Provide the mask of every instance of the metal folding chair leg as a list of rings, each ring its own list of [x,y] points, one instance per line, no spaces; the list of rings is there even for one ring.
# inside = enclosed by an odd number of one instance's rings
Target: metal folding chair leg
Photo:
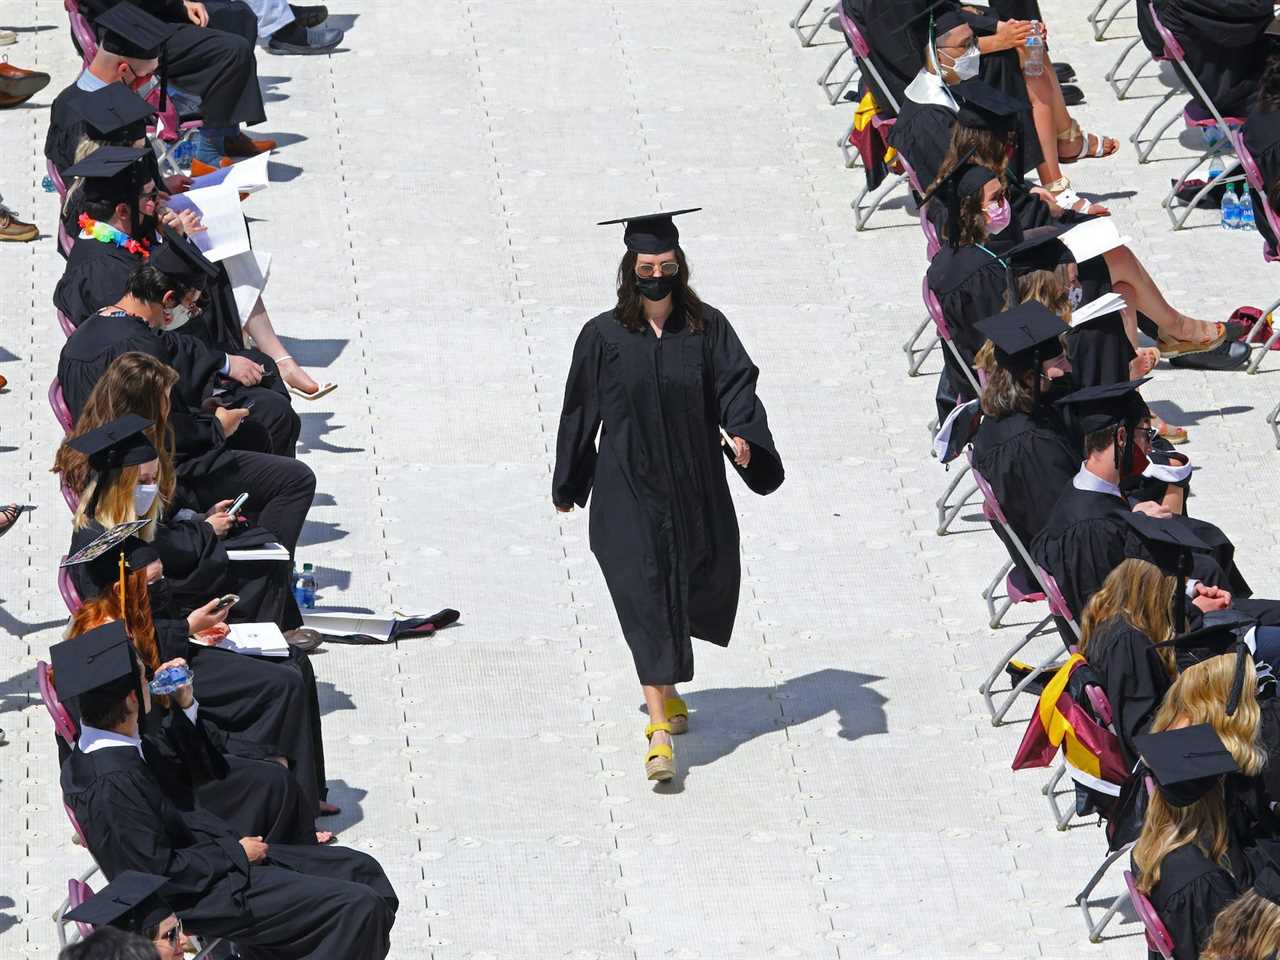
[[[861,206],[861,202],[869,192],[865,186],[851,205],[855,215],[855,229],[861,232],[879,207],[898,186],[904,182],[906,178],[904,174],[893,174],[885,180],[875,192],[873,202],[865,208]]]
[[[819,19],[808,28],[798,25],[795,30],[801,36],[801,43],[803,47],[813,46],[817,35],[835,13],[838,3],[825,6]]]
[[[1108,0],[1099,0],[1087,16],[1086,19],[1091,25],[1095,23],[1100,15]]]
[[[798,12],[789,22],[788,26],[799,34],[802,20],[815,0],[804,0]]]
[[[971,485],[965,493],[953,502],[949,502],[949,499],[959,486],[962,480],[970,472],[967,462],[956,474],[936,503],[938,519],[938,525],[936,529],[937,536],[945,536],[951,524],[978,490],[976,483]]]
[[[1042,795],[1049,796],[1056,792],[1056,787],[1066,772],[1066,766],[1065,759],[1060,758],[1050,778],[1041,788]]]
[[[1130,90],[1148,64],[1154,63],[1154,57],[1148,53],[1138,64],[1126,79],[1122,87],[1117,88],[1112,81],[1112,86],[1118,100],[1123,100],[1127,98]],[[1139,41],[1135,40],[1125,52],[1126,56],[1129,49]],[[1119,60],[1115,66],[1118,72]]]
[[[998,612],[995,599],[997,589],[1004,583],[1007,576],[1013,568],[1013,564],[1010,559],[1004,563],[996,575],[982,592],[982,597],[986,603],[989,614],[989,626],[993,629],[997,628],[1004,615],[1012,607],[1013,600],[1006,595]]]
[[[1094,24],[1094,36],[1095,40],[1102,40],[1106,32],[1110,27],[1120,12],[1128,6],[1134,0],[1121,0],[1112,9],[1108,17],[1100,25],[1095,19]]]
[[[1134,145],[1139,163],[1146,163],[1155,147],[1160,141],[1169,127],[1181,117],[1181,112],[1176,114],[1165,122],[1153,138],[1144,147],[1141,136],[1142,132],[1155,116],[1157,112],[1177,96],[1185,92],[1180,89],[1174,89],[1167,92],[1151,107],[1130,138],[1130,142]]]
[[[1191,214],[1198,208],[1202,200],[1207,197],[1214,187],[1220,184],[1244,183],[1244,174],[1228,177],[1224,173],[1206,182],[1184,207],[1174,203],[1178,192],[1184,188],[1191,174],[1202,165],[1206,159],[1222,155],[1223,151],[1214,148],[1197,158],[1175,181],[1162,203],[1170,219],[1173,229],[1177,230],[1182,228]]]
[[[855,58],[851,71],[846,74],[843,80],[832,82],[830,78],[842,59],[851,53],[847,45],[836,53],[818,79],[818,85],[823,89],[829,105],[835,105],[860,72]]]
[[[1039,664],[1010,690],[1001,704],[996,706],[992,688],[995,683],[1015,656],[1034,639],[1050,632],[1056,632],[1051,616],[1046,616],[1016,644],[1008,650],[979,688],[990,713],[992,726],[999,726],[1005,715],[1017,699],[1020,694],[1027,690],[1039,674],[1057,664],[1062,650],[1056,651]],[[1044,630],[1048,626],[1050,630]]]
[[[1092,943],[1099,943],[1105,928],[1114,916],[1131,900],[1127,888],[1118,894],[1103,914],[1095,921],[1092,916],[1089,901],[1090,896],[1110,868],[1119,860],[1130,852],[1132,844],[1110,853],[1077,896],[1076,901],[1083,914],[1088,931],[1089,939]]]
[[[1267,414],[1266,421],[1272,430],[1275,441],[1276,448],[1280,450],[1280,402]]]
[[[851,142],[851,138],[855,130],[855,120],[851,119],[849,125],[846,129],[844,134],[837,144],[841,151],[845,167],[850,168],[857,166],[860,160],[860,155]]]
[[[926,330],[934,325],[931,317],[926,317],[903,346],[908,358],[908,377],[915,377],[919,375],[921,367],[927,358],[940,343],[940,338],[936,333],[932,334],[923,348],[916,345]]]
[[[1255,323],[1244,340],[1255,351],[1248,364],[1247,371],[1250,375],[1256,373],[1262,362],[1271,349],[1271,345],[1280,339],[1280,332],[1277,332],[1277,326],[1273,323],[1272,334],[1264,344],[1255,344],[1253,340],[1264,328],[1267,318],[1274,315],[1275,311],[1280,309],[1280,297],[1262,312],[1262,316]]]

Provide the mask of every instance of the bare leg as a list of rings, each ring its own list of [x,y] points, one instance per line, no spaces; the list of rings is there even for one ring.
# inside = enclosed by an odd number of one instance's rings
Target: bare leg
[[[1057,105],[1062,103],[1060,89],[1056,85],[1056,80],[1052,68],[1048,68],[1039,76],[1024,76],[1034,119],[1036,136],[1041,146],[1043,161],[1036,167],[1042,185],[1051,185],[1063,176],[1058,161],[1057,132],[1070,124],[1069,116],[1065,124],[1059,126]],[[1063,103],[1060,111],[1065,114],[1065,107]]]
[[[1182,516],[1185,500],[1185,489],[1176,484],[1169,484],[1166,489],[1165,495],[1162,499],[1162,504],[1168,508],[1174,516]]]
[[[650,724],[665,723],[667,719],[665,711],[665,700],[666,692],[670,687],[651,685],[642,685],[642,690],[647,708]],[[672,744],[671,736],[663,731],[655,731],[650,739],[650,743],[655,746]]]
[[[1141,263],[1127,246],[1121,246],[1105,253],[1104,258],[1114,286],[1123,284],[1130,294],[1125,296],[1130,306],[1150,318],[1160,329],[1163,338],[1201,342],[1212,340],[1216,335],[1216,325],[1192,318],[1177,311],[1166,301],[1158,288]]]
[[[288,355],[288,351],[279,339],[272,325],[263,300],[259,297],[243,329],[254,341],[258,348],[264,352],[276,362],[282,377],[288,385],[306,393],[314,393],[321,387]]]

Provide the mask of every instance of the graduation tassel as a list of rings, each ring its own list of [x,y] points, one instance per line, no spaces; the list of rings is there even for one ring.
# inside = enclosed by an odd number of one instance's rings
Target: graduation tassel
[[[1175,636],[1180,636],[1185,632],[1186,620],[1186,583],[1189,564],[1189,551],[1180,550],[1178,556],[1177,585],[1174,599]]]
[[[124,549],[119,552],[118,563],[118,594],[123,618],[126,613],[126,562]]]
[[[161,47],[159,65],[159,87],[158,112],[162,114],[165,112],[167,105],[167,43]],[[178,131],[174,130],[175,136]]]

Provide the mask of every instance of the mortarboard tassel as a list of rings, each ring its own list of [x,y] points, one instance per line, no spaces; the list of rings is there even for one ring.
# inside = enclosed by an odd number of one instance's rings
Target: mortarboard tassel
[[[1226,715],[1229,717],[1233,716],[1239,704],[1242,695],[1245,672],[1245,659],[1249,654],[1248,646],[1241,642],[1237,647],[1236,667],[1231,690],[1226,708]]]

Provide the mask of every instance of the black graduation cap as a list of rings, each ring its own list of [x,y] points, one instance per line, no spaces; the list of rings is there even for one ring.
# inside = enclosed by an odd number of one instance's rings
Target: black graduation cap
[[[148,149],[109,145],[100,148],[78,163],[66,169],[63,175],[66,180],[77,177],[83,178],[82,189],[87,200],[94,201],[136,204],[139,190],[152,168],[143,162],[145,158],[154,156]]]
[[[1137,423],[1151,414],[1137,390],[1152,378],[1146,377],[1139,380],[1092,386],[1076,391],[1056,402],[1064,408],[1068,427],[1081,439],[1088,434],[1111,427],[1125,426],[1127,434],[1124,450],[1117,444],[1115,448],[1115,465],[1123,477],[1132,461],[1132,453]]]
[[[1205,625],[1197,630],[1182,634],[1158,646],[1172,646],[1175,651],[1175,662],[1180,672],[1215,657],[1235,653],[1236,657],[1234,677],[1226,708],[1227,716],[1233,715],[1238,707],[1243,690],[1245,675],[1245,663],[1253,655],[1240,634],[1256,624],[1243,619]]]
[[[156,108],[123,83],[113,83],[92,92],[73,103],[73,107],[83,118],[93,139],[100,141],[116,141],[128,146],[145,135],[147,121],[156,115]]]
[[[160,58],[166,43],[178,29],[178,25],[162,21],[131,2],[120,2],[97,17],[94,22],[101,47],[108,52],[122,57],[143,60]]]
[[[87,456],[91,467],[98,472],[146,463],[158,457],[156,449],[144,432],[153,426],[152,421],[136,414],[127,414],[80,436],[67,441],[68,445]]]
[[[1237,763],[1210,724],[1199,724],[1178,729],[1134,736],[1134,742],[1144,763],[1150,770],[1164,799],[1174,807],[1189,806],[1208,793],[1218,782],[1222,775],[1240,771]]]
[[[130,536],[93,557],[89,557],[75,563],[67,562],[67,566],[78,565],[82,567],[89,582],[93,584],[99,592],[104,592],[115,587],[119,579],[119,557],[123,552],[127,571],[141,570],[159,558],[159,554],[155,547],[134,535]]]
[[[107,553],[153,521],[149,518],[126,521],[107,530],[93,541],[60,562],[59,567],[67,567],[87,563]]]
[[[1207,552],[1210,548],[1178,517],[1158,519],[1139,512],[1128,511],[1124,515],[1126,520],[1142,539],[1153,560],[1165,573],[1176,576],[1177,581],[1172,599],[1176,633],[1181,634],[1185,626],[1185,608],[1184,597],[1187,577],[1191,570],[1191,552],[1196,551]]]
[[[217,275],[218,269],[191,240],[166,226],[162,226],[159,230],[165,242],[152,248],[149,263],[163,274],[181,281],[185,285],[202,289],[206,286],[209,279]]]
[[[657,254],[673,249],[678,245],[679,233],[672,219],[677,216],[701,210],[703,208],[687,208],[678,210],[602,221],[596,225],[611,225],[625,223],[624,240],[627,249],[638,253]]]
[[[980,78],[974,77],[948,88],[959,101],[957,121],[961,126],[972,129],[988,129],[998,133],[1006,133],[1015,128],[1017,117],[1026,108],[1021,103]]]
[[[1039,270],[1051,271],[1062,265],[1075,262],[1070,250],[1059,238],[1066,228],[1051,227],[1047,229],[1037,230],[1035,235],[1022,241],[1007,252],[1006,259],[1014,273],[1019,276]]]
[[[1002,366],[1011,369],[1033,368],[1045,360],[1058,356],[1063,351],[1059,339],[1069,329],[1059,316],[1037,301],[1028,301],[991,317],[978,321],[976,325],[980,332],[994,344],[997,359]]]
[[[74,638],[52,645],[50,653],[59,698],[65,701],[93,690],[118,684],[122,687],[132,686],[137,677],[137,661],[123,621],[116,620],[106,623]]]
[[[931,38],[950,31],[956,27],[969,22],[959,9],[956,0],[933,0],[918,13],[896,26],[893,32],[901,33],[926,20],[930,23]]]
[[[95,895],[64,915],[67,919],[99,927],[109,925],[134,933],[140,933],[159,924],[174,911],[157,894],[170,881],[165,877],[133,870],[126,870],[117,874],[108,885]]]

